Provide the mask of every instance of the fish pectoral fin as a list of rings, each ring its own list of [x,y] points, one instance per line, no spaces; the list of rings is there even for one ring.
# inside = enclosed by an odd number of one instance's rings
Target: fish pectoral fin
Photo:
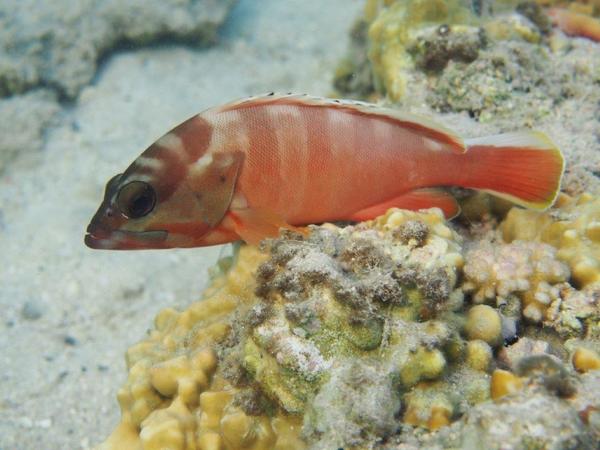
[[[258,245],[263,239],[271,237],[272,238],[278,237],[281,228],[290,229],[306,235],[308,231],[304,228],[295,227],[286,222],[282,217],[275,213],[264,209],[245,208],[230,211],[229,215],[232,219],[234,231],[247,243],[253,245]]]
[[[356,212],[349,217],[349,220],[356,221],[361,221],[370,220],[384,214],[391,208],[396,208],[414,210],[426,209],[436,207],[440,208],[443,211],[446,218],[452,218],[457,216],[460,212],[460,208],[455,198],[451,195],[442,189],[436,188],[423,188],[405,193],[399,196]]]

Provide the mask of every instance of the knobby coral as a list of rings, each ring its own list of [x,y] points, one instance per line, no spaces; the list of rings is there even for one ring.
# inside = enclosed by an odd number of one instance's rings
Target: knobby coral
[[[600,282],[600,201],[588,194],[584,194],[577,198],[562,197],[559,204],[559,208],[550,213],[538,213],[530,211],[515,209],[511,210],[506,220],[501,226],[504,239],[508,241],[521,240],[534,240],[547,243],[558,249],[557,257],[569,265],[574,280],[579,287],[591,287]]]
[[[132,347],[127,351],[128,379],[117,395],[122,413],[121,423],[105,443],[99,445],[98,450],[119,449],[200,449],[204,450],[231,449],[287,449],[304,448],[297,436],[300,423],[298,419],[278,412],[268,416],[260,414],[261,408],[260,398],[248,397],[244,389],[234,387],[227,379],[231,368],[219,360],[218,347],[231,338],[232,327],[241,311],[251,308],[254,300],[252,272],[264,257],[254,247],[243,247],[235,265],[227,274],[217,277],[205,293],[202,301],[193,304],[182,313],[169,308],[160,312],[155,321],[155,327],[147,339]]]
[[[539,402],[568,415],[560,425],[586,449],[592,439],[598,393],[585,400],[573,395],[585,384],[582,378],[598,368],[598,336],[590,335],[590,321],[575,329],[567,318],[590,320],[597,312],[581,299],[582,293],[568,284],[569,272],[550,245],[539,242],[479,243],[464,254],[462,238],[446,224],[441,211],[435,209],[418,212],[393,210],[373,221],[343,228],[329,224],[312,227],[308,236],[285,231],[280,238],[264,242],[261,250],[243,245],[229,269],[217,274],[201,300],[182,312],[162,310],[149,337],[127,351],[128,380],[117,396],[122,410],[121,424],[98,450],[127,449],[295,449],[364,448],[393,435],[388,442],[451,442],[446,426],[463,433],[473,433],[471,421],[495,411],[505,414],[504,403],[525,413],[530,410],[523,393],[539,396]],[[506,342],[516,339],[517,333],[535,336],[539,317],[526,311],[539,308],[543,323],[553,323],[554,330],[571,338],[567,343],[541,346],[536,359],[519,351],[493,353]],[[528,419],[531,427],[550,427],[544,418],[534,414]],[[583,411],[589,411],[591,425],[571,422]],[[479,430],[480,438],[494,449],[493,437]],[[407,426],[429,429],[431,434],[415,435]],[[529,321],[519,326],[522,316]],[[500,403],[489,404],[490,397]],[[581,375],[566,366],[571,364]]]

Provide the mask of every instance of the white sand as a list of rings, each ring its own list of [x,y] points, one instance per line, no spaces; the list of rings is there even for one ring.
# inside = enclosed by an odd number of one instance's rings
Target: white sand
[[[363,4],[362,0],[242,0],[224,30],[220,44],[209,50],[193,50],[183,47],[168,47],[117,54],[107,60],[94,85],[85,89],[75,105],[65,110],[58,126],[50,130],[40,163],[8,170],[0,179],[0,431],[0,450],[27,449],[88,449],[104,438],[118,422],[119,414],[115,394],[126,375],[123,355],[126,348],[142,337],[161,307],[182,306],[198,298],[207,278],[206,269],[215,262],[219,248],[141,252],[105,252],[88,250],[83,244],[84,229],[100,201],[106,180],[129,164],[133,158],[161,134],[189,116],[209,106],[239,97],[273,90],[328,94],[332,71],[347,45],[347,30]]]

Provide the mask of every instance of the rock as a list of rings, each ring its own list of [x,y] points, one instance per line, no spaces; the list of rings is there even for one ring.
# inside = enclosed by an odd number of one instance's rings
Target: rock
[[[388,376],[382,368],[375,365],[364,365],[357,361],[347,360],[331,371],[330,379],[325,383],[316,396],[305,419],[305,433],[316,440],[312,448],[339,448],[350,443],[360,445],[368,436],[372,439],[395,431],[398,426],[395,416],[400,411],[400,400],[397,392],[393,389],[392,378]]]
[[[43,307],[38,302],[34,301],[28,301],[24,303],[21,312],[21,314],[24,319],[33,321],[39,319],[43,314]]]
[[[532,339],[528,337],[523,337],[513,344],[509,346],[501,348],[498,354],[498,361],[503,365],[512,370],[515,370],[520,360],[528,356],[534,355],[551,354],[552,352],[549,343],[545,341]]]
[[[214,41],[216,37],[216,31],[225,19],[235,0],[98,0],[39,2],[35,0],[5,0],[0,5],[0,97],[24,92],[38,86],[51,86],[62,96],[69,99],[76,97],[82,87],[88,84],[95,75],[99,59],[124,44],[138,46],[165,39],[189,42],[196,45],[205,45]]]
[[[68,335],[66,335],[63,340],[65,344],[65,345],[72,346],[76,346],[78,343],[77,339],[72,336]]]
[[[499,403],[485,403],[475,407],[455,426],[444,429],[442,433],[446,439],[440,439],[445,448],[452,447],[464,448],[465,441],[477,442],[477,448],[495,449],[510,448],[520,449],[529,448],[564,449],[591,449],[595,447],[591,433],[580,421],[575,410],[571,408],[563,401],[540,390],[528,393],[523,396],[508,396]]]
[[[43,137],[45,129],[53,122],[60,109],[55,94],[47,89],[39,89],[23,95],[0,100],[0,173],[19,155],[32,155],[40,150],[44,142]],[[0,92],[2,83],[0,79]],[[0,61],[0,73],[2,64]]]

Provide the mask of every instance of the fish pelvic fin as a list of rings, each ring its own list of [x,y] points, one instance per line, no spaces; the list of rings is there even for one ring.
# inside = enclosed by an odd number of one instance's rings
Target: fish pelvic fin
[[[443,211],[446,218],[450,219],[457,216],[460,212],[460,208],[455,198],[441,188],[423,188],[401,194],[402,195],[376,205],[368,207],[356,212],[349,217],[349,220],[356,221],[363,221],[370,220],[384,214],[391,208],[396,208],[414,210],[427,209],[435,207],[439,208]]]
[[[523,131],[466,140],[467,152],[464,156],[468,159],[466,174],[468,178],[461,186],[481,190],[509,200],[518,205],[537,210],[543,210],[551,207],[558,196],[565,163],[562,153],[545,134],[535,131]]]
[[[228,215],[233,225],[233,229],[238,236],[247,243],[251,245],[258,245],[264,238],[274,238],[278,236],[281,228],[297,231],[303,235],[308,235],[308,229],[294,226],[288,223],[278,215],[270,211],[263,209],[246,208],[231,210]]]

